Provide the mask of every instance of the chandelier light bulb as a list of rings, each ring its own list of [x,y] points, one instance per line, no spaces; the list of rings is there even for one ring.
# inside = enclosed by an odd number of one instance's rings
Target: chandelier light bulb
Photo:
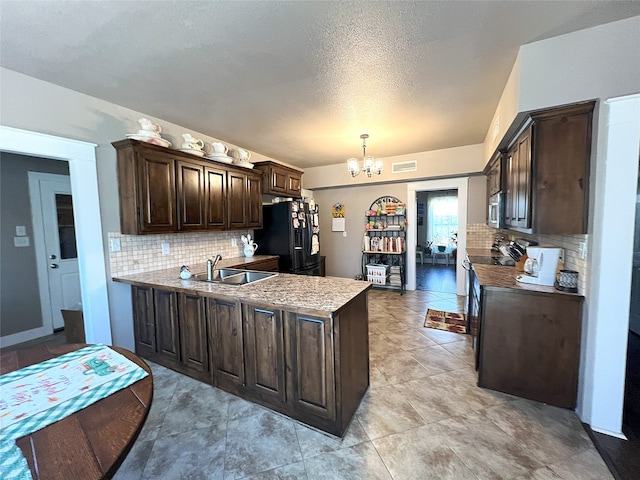
[[[366,156],[366,139],[370,136],[367,134],[363,134],[359,137],[363,140],[362,146],[363,150],[363,160],[362,169],[358,165],[358,160],[355,158],[351,158],[347,160],[348,170],[352,177],[359,175],[360,171],[364,171],[367,175],[367,177],[371,177],[374,173],[380,175],[383,169],[383,163],[381,159],[374,159],[374,156]]]

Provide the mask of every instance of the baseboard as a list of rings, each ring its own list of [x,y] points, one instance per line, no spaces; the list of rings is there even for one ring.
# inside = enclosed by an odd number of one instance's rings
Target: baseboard
[[[589,426],[590,429],[595,432],[610,436],[624,440],[627,440],[627,437],[621,432],[615,432],[603,429],[596,428],[591,426]]]
[[[43,326],[37,328],[13,334],[0,337],[0,348],[4,348],[21,343],[45,336],[52,334],[53,332],[50,328]]]

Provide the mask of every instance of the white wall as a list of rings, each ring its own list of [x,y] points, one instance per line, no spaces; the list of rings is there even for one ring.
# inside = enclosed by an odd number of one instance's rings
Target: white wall
[[[361,273],[361,261],[362,241],[364,233],[365,212],[376,199],[382,196],[394,196],[406,203],[406,187],[404,183],[376,185],[361,185],[319,190],[314,191],[314,199],[320,208],[320,251],[322,256],[326,256],[326,275],[333,276],[352,278],[357,274]],[[346,236],[341,232],[331,232],[331,206],[337,203],[345,205]]]
[[[591,274],[590,294],[588,298],[588,316],[583,337],[583,374],[581,380],[580,412],[583,418],[594,430],[622,437],[621,426],[624,392],[626,357],[629,318],[634,227],[640,143],[640,94],[624,98],[608,100],[603,109],[602,135],[605,139],[598,145],[598,173],[595,188],[595,205],[592,223],[594,232],[590,256]]]
[[[515,61],[493,117],[488,129],[484,144],[484,165],[490,160],[497,148],[499,143],[505,136],[510,126],[515,119],[520,109],[520,73],[521,69],[520,60],[520,52]],[[494,130],[496,123],[498,127]]]
[[[409,201],[407,186],[417,185],[423,190],[459,188],[463,186],[466,190],[466,197],[462,200],[466,218],[482,224],[485,220],[484,206],[486,202],[486,180],[484,176],[447,179],[367,185],[368,184],[318,190],[314,191],[314,198],[320,207],[321,247],[321,254],[327,257],[326,262],[327,275],[351,278],[361,272],[361,260],[362,238],[364,234],[364,213],[375,199],[388,195],[395,196],[404,202]],[[340,232],[331,232],[331,205],[337,203],[346,204],[346,237]],[[409,238],[413,239],[415,235],[415,218],[416,206],[408,206]],[[410,239],[408,246],[407,264],[410,265],[415,257],[415,247]],[[416,271],[409,269],[408,276],[414,276]],[[461,225],[459,235],[459,240],[463,229]],[[413,190],[415,196],[415,186]]]
[[[213,138],[168,122],[92,97],[5,69],[0,67],[0,104],[2,108],[1,125],[93,143],[97,144],[96,153],[100,212],[103,228],[102,234],[104,246],[102,261],[109,277],[107,232],[119,232],[119,203],[117,182],[116,153],[110,142],[125,138],[125,134],[139,130],[137,119],[144,116],[160,124],[163,129],[163,136],[175,145],[181,142],[181,133],[189,132],[208,142],[225,140]],[[129,285],[117,284],[108,280],[107,284],[113,344],[133,349],[133,337],[130,289]],[[251,154],[253,160],[269,159],[255,152]],[[74,188],[74,198],[79,189]],[[237,146],[227,143],[231,149]],[[96,194],[93,188],[91,195]]]
[[[627,19],[522,46],[520,52],[521,61],[519,111],[526,111],[597,98],[603,99],[636,93],[640,88],[640,16]]]
[[[384,169],[381,175],[375,175],[368,179],[363,173],[353,179],[347,170],[346,157],[344,163],[319,167],[307,168],[304,172],[303,183],[305,188],[313,189],[342,186],[357,186],[367,184],[404,181],[411,181],[422,178],[432,178],[456,176],[464,176],[481,172],[484,167],[484,144],[477,144],[453,148],[383,158]],[[417,160],[417,171],[408,173],[392,174],[392,163]]]

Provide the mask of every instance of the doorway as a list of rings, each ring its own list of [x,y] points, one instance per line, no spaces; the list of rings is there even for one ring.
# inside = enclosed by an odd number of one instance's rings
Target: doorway
[[[35,172],[28,173],[35,250],[43,325],[51,325],[51,330],[55,331],[64,328],[64,322],[61,313],[61,309],[74,309],[81,304],[81,295],[71,185],[69,176]]]
[[[417,201],[416,210],[417,214],[415,221],[417,234],[416,249],[416,289],[444,293],[456,293],[456,269],[457,247],[458,217],[458,194],[457,189],[421,191],[416,192]]]
[[[451,190],[457,192],[458,201],[457,208],[457,218],[458,224],[456,258],[450,255],[450,261],[455,271],[455,280],[456,286],[455,293],[459,296],[466,296],[466,273],[458,256],[457,251],[465,251],[466,247],[467,208],[468,188],[468,177],[458,177],[445,179],[421,181],[407,184],[407,219],[418,219],[418,194],[422,192]],[[416,290],[416,247],[418,243],[417,221],[410,221],[407,226],[406,282],[408,290]],[[443,257],[439,262],[445,262]]]
[[[75,211],[79,272],[81,287],[86,342],[112,344],[107,288],[107,282],[102,233],[102,223],[99,204],[97,171],[95,151],[96,145],[89,143],[0,125],[0,151],[61,160],[68,162],[73,194],[82,200],[75,205]],[[0,337],[0,347],[17,344],[42,336],[38,328]]]

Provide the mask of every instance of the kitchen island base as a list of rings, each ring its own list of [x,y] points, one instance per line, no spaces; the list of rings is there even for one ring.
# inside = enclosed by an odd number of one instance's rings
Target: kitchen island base
[[[336,436],[343,436],[369,385],[367,285],[342,306],[332,312],[270,304],[253,299],[181,289],[167,290],[133,283],[132,292],[136,352],[144,358],[271,409]]]

